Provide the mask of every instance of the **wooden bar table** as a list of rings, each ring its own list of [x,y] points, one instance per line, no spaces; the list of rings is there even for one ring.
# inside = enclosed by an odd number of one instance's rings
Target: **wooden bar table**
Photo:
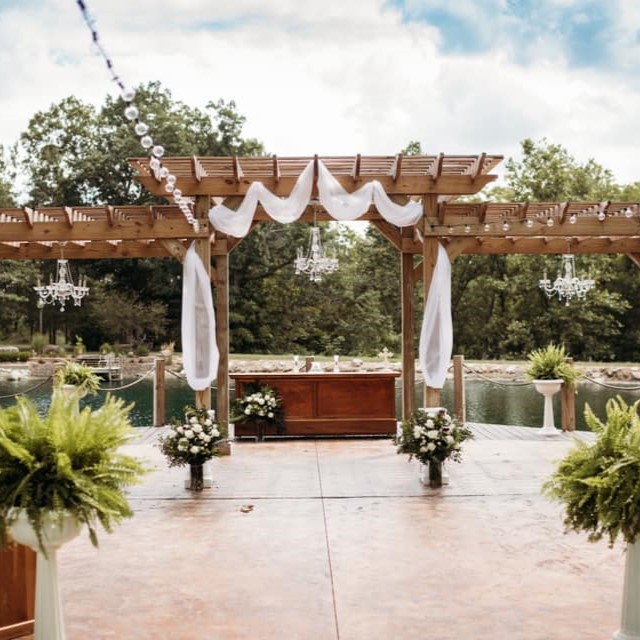
[[[285,416],[284,436],[303,436],[378,435],[390,435],[396,433],[395,380],[400,374],[396,372],[312,372],[292,373],[235,373],[229,375],[235,382],[235,398],[244,396],[247,384],[255,383],[271,387],[279,393],[282,399]],[[235,436],[256,436],[255,429],[250,424],[236,423]],[[265,435],[276,435],[276,430],[266,430]]]
[[[21,545],[12,544],[0,552],[0,640],[22,637],[33,632],[34,622],[35,596],[35,578],[36,554],[30,549]]]

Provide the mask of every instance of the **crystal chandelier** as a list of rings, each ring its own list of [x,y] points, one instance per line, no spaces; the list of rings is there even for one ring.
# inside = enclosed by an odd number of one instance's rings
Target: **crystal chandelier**
[[[316,282],[322,281],[323,274],[332,273],[338,268],[338,260],[335,256],[335,251],[332,258],[327,256],[321,242],[320,235],[320,229],[314,225],[311,229],[309,244],[306,255],[304,255],[303,248],[299,247],[297,251],[297,257],[294,262],[295,275],[308,274],[311,281]]]
[[[580,300],[584,299],[587,292],[595,286],[595,281],[590,278],[584,279],[577,276],[575,270],[575,257],[571,254],[564,254],[562,257],[562,264],[557,277],[553,283],[547,278],[546,269],[544,273],[544,278],[539,281],[539,286],[549,298],[556,294],[561,302],[563,299],[568,307],[571,298],[576,297]]]
[[[57,260],[57,276],[55,282],[51,275],[49,285],[42,285],[38,277],[38,285],[33,288],[37,293],[42,304],[53,304],[58,303],[60,307],[60,311],[64,312],[66,302],[71,298],[76,306],[80,306],[82,298],[88,294],[89,288],[86,284],[86,276],[80,276],[78,285],[74,285],[69,267],[68,260],[61,258]]]

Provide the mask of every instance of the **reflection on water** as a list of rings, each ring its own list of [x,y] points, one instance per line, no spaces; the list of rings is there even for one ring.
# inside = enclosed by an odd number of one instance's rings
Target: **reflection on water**
[[[518,386],[503,385],[483,380],[466,380],[467,421],[494,424],[506,424],[536,427],[543,425],[543,400],[532,385]],[[585,430],[584,407],[587,402],[598,416],[603,418],[606,400],[619,394],[628,404],[640,400],[640,391],[635,384],[634,389],[620,390],[611,389],[587,382],[579,383],[576,399],[576,420],[578,429]],[[128,388],[113,392],[117,397],[121,397],[128,403],[134,403],[130,416],[133,426],[149,426],[153,420],[153,381],[149,377]],[[183,407],[194,402],[194,393],[184,381],[168,377],[165,384],[167,420],[181,416]],[[0,382],[0,396],[4,396],[32,388],[38,383],[34,379],[15,382]],[[48,406],[52,387],[48,383],[28,394],[29,399],[36,402],[39,409],[44,412]],[[453,407],[453,383],[448,379],[442,393],[442,404],[450,409]],[[85,398],[81,401],[81,406],[100,406],[105,394],[102,392],[96,396]],[[556,426],[560,426],[560,393],[554,397],[554,409]],[[416,385],[417,406],[422,406],[422,383]],[[13,404],[15,399],[0,397],[0,407]],[[401,405],[399,381],[396,392],[396,406],[399,413]],[[126,381],[122,383],[112,383],[113,386],[126,386]],[[211,395],[215,409],[215,390]]]

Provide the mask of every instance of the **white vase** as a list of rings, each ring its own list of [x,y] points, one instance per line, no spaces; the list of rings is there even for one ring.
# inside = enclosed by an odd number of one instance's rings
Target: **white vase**
[[[540,432],[545,435],[553,435],[558,433],[554,423],[553,404],[552,399],[553,395],[559,391],[562,384],[562,380],[533,380],[536,390],[544,396],[544,414],[543,425]]]
[[[34,640],[65,640],[64,622],[57,573],[57,550],[65,543],[76,537],[80,533],[82,526],[71,514],[63,514],[61,518],[57,513],[45,514],[42,531],[42,543],[47,555],[42,550],[36,534],[24,510],[20,510],[17,518],[9,528],[10,535],[14,541],[29,547],[37,552],[35,614]]]
[[[640,640],[640,546],[640,542],[638,542],[627,546],[626,553],[625,570],[622,603],[621,628],[613,636],[614,640]]]

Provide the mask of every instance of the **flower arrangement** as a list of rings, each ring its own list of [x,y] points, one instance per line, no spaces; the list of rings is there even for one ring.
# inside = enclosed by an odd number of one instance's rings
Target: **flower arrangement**
[[[236,399],[233,405],[234,421],[239,422],[247,420],[256,419],[263,420],[276,426],[279,434],[281,433],[284,423],[284,415],[281,398],[276,390],[266,385],[259,385],[259,383],[256,383],[247,385],[245,394],[242,398]]]
[[[420,408],[408,419],[402,422],[401,431],[394,439],[394,443],[397,447],[397,454],[408,454],[410,459],[414,457],[424,464],[431,462],[442,462],[449,460],[460,462],[462,453],[461,446],[462,442],[473,437],[471,430],[467,427],[456,422],[444,408]]]
[[[170,467],[188,465],[197,465],[202,464],[219,454],[218,445],[227,438],[226,428],[215,422],[215,411],[203,408],[196,408],[188,406],[184,408],[184,420],[174,420],[168,433],[159,439],[159,446],[162,453],[166,456]]]

